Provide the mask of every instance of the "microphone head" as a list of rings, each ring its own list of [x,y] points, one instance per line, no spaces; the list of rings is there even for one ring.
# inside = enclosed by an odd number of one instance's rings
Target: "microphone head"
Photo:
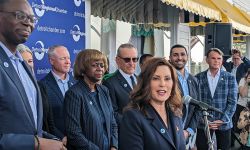
[[[192,98],[193,97],[191,97],[188,95],[184,96],[183,96],[182,100],[184,104],[189,104]]]

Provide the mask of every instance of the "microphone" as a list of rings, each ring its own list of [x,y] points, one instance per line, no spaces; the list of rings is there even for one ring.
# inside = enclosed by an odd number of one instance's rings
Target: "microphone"
[[[199,106],[197,107],[203,108],[214,111],[218,112],[222,114],[223,114],[225,113],[220,110],[209,105],[205,103],[192,98],[193,97],[191,97],[187,95],[188,96],[184,96],[183,98],[183,102],[186,104],[190,104],[189,103],[192,105]]]

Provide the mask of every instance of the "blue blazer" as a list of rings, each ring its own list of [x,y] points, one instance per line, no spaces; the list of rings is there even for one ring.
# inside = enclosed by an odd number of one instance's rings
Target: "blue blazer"
[[[40,137],[42,134],[42,113],[43,115],[42,106],[42,102],[39,88],[35,79],[31,71],[25,61],[22,64],[36,88],[37,92],[37,126],[36,128],[31,108],[24,88],[15,70],[15,69],[7,55],[0,46],[0,121],[1,119],[0,128],[0,149],[9,150],[9,149],[14,150],[18,150],[22,149],[29,150],[34,150],[34,135],[38,134]]]
[[[188,111],[187,113],[186,109],[185,105],[183,105],[183,117],[187,116],[186,115],[186,114],[188,115],[184,126],[184,129],[191,128],[195,132],[197,127],[200,115],[198,114],[200,113],[195,106],[191,105],[188,106]],[[189,75],[187,79],[187,82],[189,91],[189,95],[193,98],[199,100],[198,82],[197,79],[190,74]],[[178,84],[182,95],[183,97],[183,90],[181,86],[181,84],[178,79]]]
[[[96,89],[98,98],[100,105],[102,113],[104,114],[100,116],[96,109],[93,101],[95,100],[90,95],[91,91],[87,84],[82,80],[80,80],[74,85],[66,92],[64,104],[65,110],[65,119],[66,133],[68,140],[68,149],[81,150],[103,150],[104,135],[106,132],[107,136],[109,145],[118,148],[118,134],[117,132],[118,128],[115,120],[110,98],[109,95],[108,90],[105,86],[101,85],[96,85]],[[101,121],[100,117],[104,117],[105,123]]]
[[[62,138],[65,136],[65,132],[64,117],[63,107],[64,99],[63,95],[56,81],[54,76],[53,76],[52,72],[49,72],[43,79],[39,81],[39,87],[40,85],[41,89],[45,89],[46,91],[49,104],[52,110],[53,118],[55,126],[55,130],[54,133],[57,137]],[[71,80],[69,80],[68,85],[70,87],[75,83]]]
[[[149,106],[145,106],[145,111],[146,115],[141,111],[136,109],[132,109],[128,110],[123,114],[123,118],[120,125],[120,132],[119,136],[120,140],[119,146],[120,150],[185,150],[185,141],[182,126],[182,118],[174,115],[173,112],[169,111],[169,121],[173,129],[172,131],[173,135],[173,139],[170,138],[169,134],[166,130],[165,126],[156,112],[152,106],[148,105]]]
[[[104,85],[109,89],[109,93],[111,98],[112,103],[115,114],[115,117],[117,121],[118,125],[122,117],[122,113],[123,109],[129,102],[129,95],[132,90],[125,78],[122,75],[119,71],[118,69],[112,76],[107,79],[108,80],[103,81],[103,85]]]
[[[224,125],[220,126],[219,130],[225,130],[229,129],[233,127],[232,120],[232,116],[233,116],[236,109],[238,88],[237,83],[235,78],[231,73],[224,71],[221,68],[220,73],[220,75],[215,91],[213,98],[209,88],[209,85],[207,77],[207,70],[196,75],[197,78],[199,83],[200,88],[200,100],[206,103],[211,106],[216,108],[225,113],[221,114],[217,112],[212,111],[210,112],[213,117],[208,119],[211,121],[218,120],[223,120],[224,122],[228,122],[228,123]],[[198,128],[203,128],[203,124],[199,124]],[[230,119],[230,122],[227,121]]]

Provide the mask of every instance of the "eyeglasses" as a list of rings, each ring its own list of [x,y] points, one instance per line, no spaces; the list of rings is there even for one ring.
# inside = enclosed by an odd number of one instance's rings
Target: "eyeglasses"
[[[104,68],[104,64],[102,63],[95,63],[91,65],[92,67],[96,68],[101,67],[99,68]]]
[[[134,63],[138,62],[138,58],[137,57],[131,58],[126,58],[128,57],[125,58],[118,56],[120,58],[123,60],[124,60],[125,63],[127,63],[131,62],[131,59]]]
[[[5,13],[9,13],[15,15],[15,16],[17,20],[27,22],[29,20],[30,23],[36,24],[38,20],[38,18],[33,15],[28,15],[25,13],[21,11],[9,12],[0,10],[0,12]]]

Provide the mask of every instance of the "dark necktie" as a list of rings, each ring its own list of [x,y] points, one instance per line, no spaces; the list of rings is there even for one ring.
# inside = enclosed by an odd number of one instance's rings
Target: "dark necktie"
[[[131,81],[132,85],[133,89],[134,88],[136,84],[133,76],[130,76]]]

